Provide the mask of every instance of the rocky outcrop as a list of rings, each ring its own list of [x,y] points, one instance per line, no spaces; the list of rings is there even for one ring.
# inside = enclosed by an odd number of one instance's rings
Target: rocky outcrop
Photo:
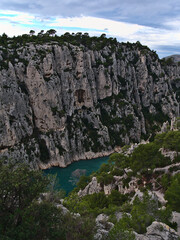
[[[162,168],[156,168],[152,171],[155,173],[159,173],[157,172],[162,173],[169,173],[173,175],[175,175],[176,174],[179,169],[180,171],[180,163],[176,163],[172,164]]]
[[[167,225],[161,222],[154,221],[148,228],[147,226],[147,232],[144,234],[139,234],[135,232],[134,233],[135,240],[177,240],[179,239],[179,235],[178,234],[175,230],[171,228]],[[110,222],[108,222],[108,216],[105,215],[105,214],[101,214],[97,216],[96,221],[96,225],[97,231],[94,237],[94,239],[104,239],[108,238],[109,231],[113,228],[114,224]]]
[[[85,195],[91,194],[98,193],[102,191],[102,186],[101,188],[100,182],[99,184],[96,177],[93,177],[91,181],[85,188],[85,189],[79,191],[78,194],[80,197],[87,196]]]
[[[163,223],[154,221],[148,228],[147,226],[147,231],[145,235],[142,235],[135,233],[136,240],[178,240],[179,238],[179,237],[176,231],[167,225]]]
[[[178,212],[173,211],[172,214],[172,222],[178,223],[177,224],[177,232],[180,237],[180,213]]]
[[[160,125],[165,121],[179,115],[178,91],[180,75],[180,68],[177,64],[164,66],[155,53],[140,44],[125,44],[115,43],[114,45],[108,44],[101,49],[90,48],[83,45],[76,46],[69,43],[59,44],[55,42],[50,42],[45,44],[27,43],[15,49],[10,43],[7,48],[0,46],[0,59],[1,63],[0,76],[0,155],[18,159],[22,161],[27,161],[33,167],[47,168],[54,165],[64,167],[72,162],[80,159],[93,158],[107,155],[113,152],[115,147],[134,142],[138,142],[143,138],[149,136],[152,128],[159,130]]]
[[[108,221],[109,219],[109,217],[108,216],[104,214],[101,214],[97,216],[95,221],[96,223],[96,234],[94,235],[94,239],[97,240],[106,239],[110,230],[113,228],[114,224]]]
[[[103,191],[105,195],[107,195],[111,194],[112,190],[117,189],[122,194],[133,193],[137,191],[138,189],[138,185],[137,183],[138,179],[134,177],[132,177],[128,184],[124,184],[124,180],[128,178],[127,174],[122,175],[124,176],[113,176],[113,181],[107,185],[103,184],[104,183],[100,184],[98,181],[96,177],[92,177],[91,181],[88,184],[84,189],[80,189],[78,193],[78,194],[80,197],[95,193],[99,193],[99,192]],[[128,173],[128,170],[127,171]]]

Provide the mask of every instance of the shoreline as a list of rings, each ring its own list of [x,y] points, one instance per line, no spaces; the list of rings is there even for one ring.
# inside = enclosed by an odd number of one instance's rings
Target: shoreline
[[[86,152],[83,154],[78,156],[74,156],[74,157],[71,162],[67,162],[66,165],[63,157],[63,162],[58,160],[50,161],[50,162],[46,164],[46,163],[39,162],[38,164],[38,168],[42,170],[48,169],[52,167],[56,167],[65,168],[69,166],[71,164],[78,161],[84,161],[92,159],[96,159],[97,158],[110,156],[111,154],[119,151],[120,149],[120,147],[117,147],[110,151],[100,152],[95,153],[93,152]]]

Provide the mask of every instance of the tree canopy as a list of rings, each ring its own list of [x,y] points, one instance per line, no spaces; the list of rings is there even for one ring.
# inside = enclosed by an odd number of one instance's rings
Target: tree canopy
[[[92,239],[93,234],[94,222],[87,218],[77,218],[75,222],[73,216],[70,214],[63,215],[61,208],[57,208],[55,203],[52,198],[54,195],[49,198],[41,196],[41,194],[48,191],[48,185],[51,179],[44,176],[41,171],[30,169],[28,165],[12,161],[13,160],[2,160],[1,158],[0,163],[0,235],[0,239],[5,240],[42,240],[46,239],[53,240],[65,240]]]

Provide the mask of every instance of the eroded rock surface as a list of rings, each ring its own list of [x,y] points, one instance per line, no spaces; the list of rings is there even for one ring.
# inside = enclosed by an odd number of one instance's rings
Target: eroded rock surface
[[[136,240],[178,240],[179,238],[178,234],[177,233],[174,229],[171,228],[167,225],[163,223],[154,221],[148,228],[147,226],[147,231],[145,235],[137,234],[135,234],[136,238]]]
[[[62,45],[50,42],[45,44],[28,43],[14,50],[10,45],[8,49],[0,48],[0,58],[3,64],[0,70],[0,156],[6,156],[28,162],[34,167],[46,168],[52,166],[59,166],[64,167],[74,161],[108,155],[113,152],[115,147],[134,142],[138,142],[145,137],[149,136],[152,128],[158,129],[161,124],[169,119],[179,115],[179,109],[178,96],[176,92],[179,87],[180,67],[176,64],[169,66],[164,66],[155,53],[142,46],[116,43],[113,47],[109,45],[100,50],[93,50],[81,44],[81,47],[66,43]]]

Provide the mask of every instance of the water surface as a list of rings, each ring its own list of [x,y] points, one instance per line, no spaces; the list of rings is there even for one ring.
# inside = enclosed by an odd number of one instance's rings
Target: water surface
[[[53,167],[49,169],[44,170],[45,174],[48,174],[57,175],[56,179],[57,183],[56,184],[55,189],[61,189],[65,190],[67,194],[71,191],[73,190],[73,189],[76,185],[77,180],[79,179],[80,175],[86,175],[86,176],[90,175],[93,171],[97,171],[103,163],[107,163],[109,157],[104,157],[100,158],[93,159],[87,160],[81,160],[73,163],[65,168]]]

